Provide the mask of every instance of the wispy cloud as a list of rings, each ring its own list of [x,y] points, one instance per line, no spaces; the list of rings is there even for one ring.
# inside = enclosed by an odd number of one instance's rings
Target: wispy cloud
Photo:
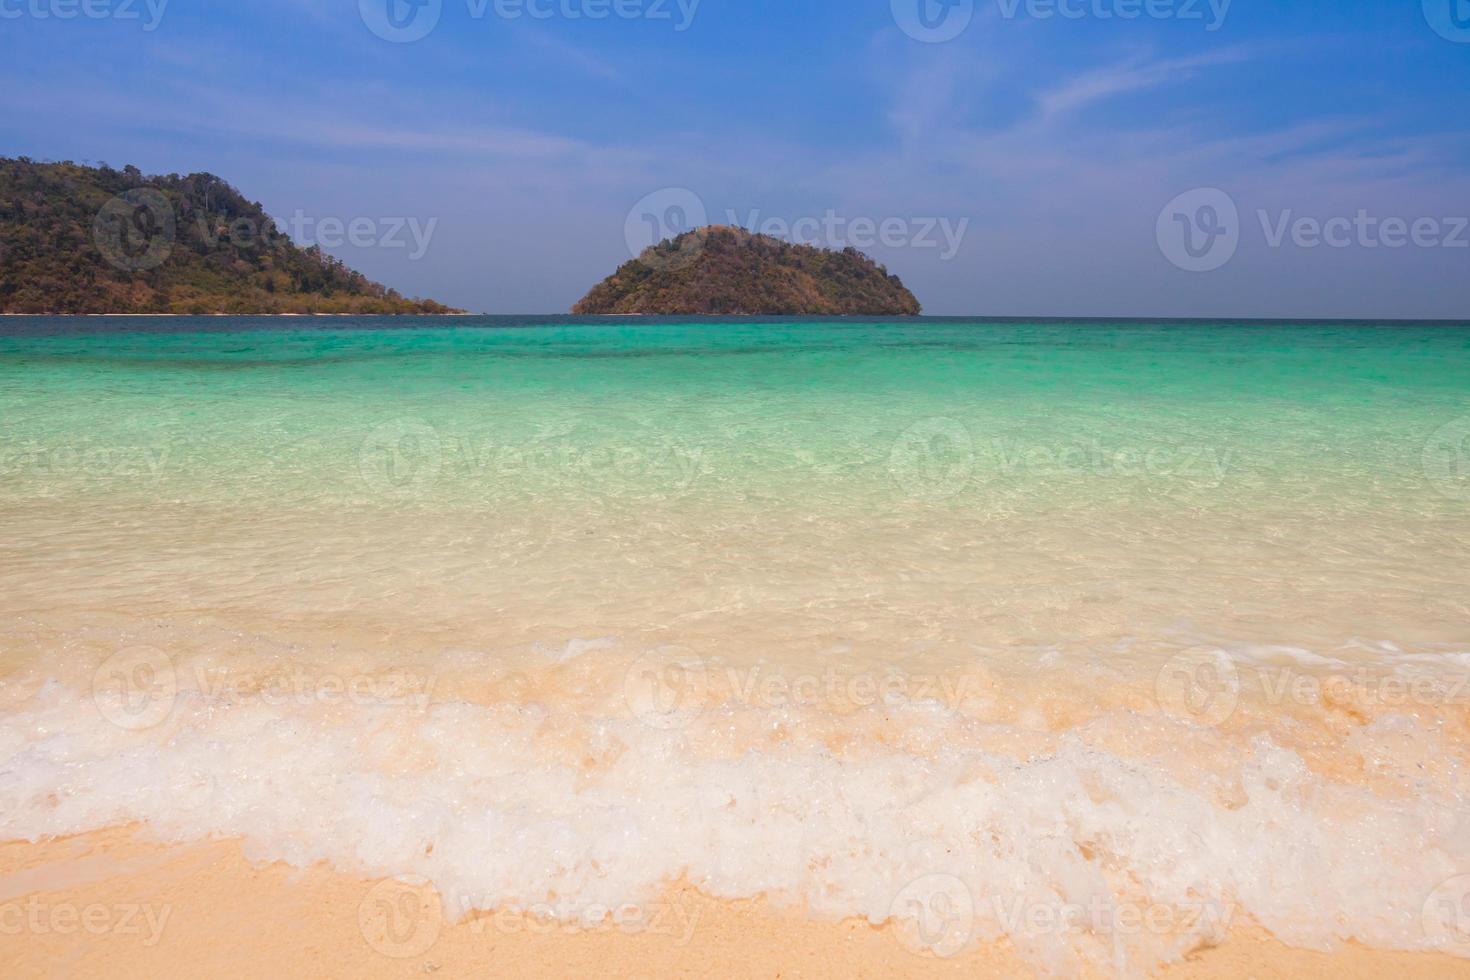
[[[1080,74],[1043,93],[1037,100],[1041,121],[1050,122],[1061,116],[1078,112],[1093,104],[1127,93],[1155,88],[1162,85],[1183,83],[1194,79],[1209,68],[1246,62],[1253,56],[1251,50],[1244,47],[1234,47],[1182,59],[1152,59],[1139,57]]]
[[[1271,205],[1307,212],[1446,212],[1470,199],[1470,138],[1453,124],[1452,85],[1403,56],[1353,87],[1379,34],[1341,22],[1302,41],[1237,14],[1228,35],[1184,32],[1179,25],[1003,21],[984,3],[965,33],[948,44],[920,44],[894,27],[882,2],[838,22],[795,5],[765,4],[758,31],[732,46],[733,14],[706,4],[695,30],[676,36],[657,23],[452,22],[418,44],[391,45],[370,34],[350,0],[273,0],[249,7],[177,9],[155,34],[22,22],[0,70],[0,108],[16,152],[215,170],[245,191],[286,208],[323,202],[340,213],[373,213],[387,201],[404,213],[440,216],[447,256],[380,276],[404,288],[482,309],[561,309],[626,253],[623,228],[629,206],[659,187],[687,187],[702,195],[714,220],[731,208],[791,219],[835,209],[846,217],[967,217],[973,223],[963,251],[947,264],[913,251],[878,256],[919,290],[933,312],[1178,312],[1239,295],[1301,306],[1327,293],[1344,306],[1388,293],[1372,274],[1290,275],[1271,264],[1253,280],[1181,278],[1161,260],[1152,235],[1159,208],[1181,190],[1216,185],[1238,195],[1243,208]],[[1451,46],[1395,17],[1393,48],[1428,61],[1462,54]],[[243,49],[232,40],[255,17],[275,28],[294,13],[296,29]],[[1320,252],[1313,268],[1345,268]],[[514,270],[490,281],[483,269]]]
[[[530,47],[554,61],[568,66],[586,76],[620,83],[625,81],[624,73],[606,59],[592,53],[585,48],[561,39],[542,29],[523,27],[518,37]]]

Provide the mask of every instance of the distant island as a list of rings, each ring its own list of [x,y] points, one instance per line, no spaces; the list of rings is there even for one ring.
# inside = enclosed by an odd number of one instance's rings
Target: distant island
[[[685,233],[650,247],[593,288],[572,310],[573,314],[720,315],[864,315],[911,316],[920,314],[920,303],[901,281],[865,255],[851,247],[836,251],[792,243],[732,226],[710,226]]]
[[[278,229],[259,203],[250,202],[226,182],[211,174],[146,176],[136,169],[0,158],[0,313],[227,314],[435,314],[459,312],[432,300],[410,299],[361,275],[314,245],[303,249]]]

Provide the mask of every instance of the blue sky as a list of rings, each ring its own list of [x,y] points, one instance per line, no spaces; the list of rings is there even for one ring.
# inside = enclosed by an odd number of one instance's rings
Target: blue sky
[[[0,154],[135,164],[147,172],[216,172],[281,219],[367,221],[379,231],[328,250],[400,290],[491,313],[562,312],[636,248],[639,230],[686,221],[695,201],[708,221],[765,222],[827,245],[857,244],[903,277],[931,314],[1064,315],[1470,316],[1470,200],[1470,0],[945,0],[455,0],[394,0],[397,21],[422,39],[393,42],[386,0],[55,0],[0,0]],[[413,221],[421,237],[389,232],[400,221]]]

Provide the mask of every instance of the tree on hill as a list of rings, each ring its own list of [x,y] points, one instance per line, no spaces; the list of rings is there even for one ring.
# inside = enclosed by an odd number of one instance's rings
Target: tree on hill
[[[222,179],[208,173],[147,177],[133,165],[122,168],[0,158],[0,313],[334,313],[379,314],[455,312],[435,301],[410,299],[361,275],[316,246],[301,248],[277,228],[259,203],[250,201]]]
[[[650,314],[859,315],[912,316],[920,314],[920,303],[899,279],[852,247],[836,251],[788,242],[735,227],[711,226],[682,234],[650,247],[596,286],[572,309],[575,314]]]

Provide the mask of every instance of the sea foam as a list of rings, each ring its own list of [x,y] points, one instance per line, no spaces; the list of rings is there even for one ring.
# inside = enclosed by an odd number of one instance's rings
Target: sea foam
[[[838,712],[806,704],[762,704],[714,694],[696,712],[656,714],[615,679],[625,670],[600,642],[566,650],[572,664],[595,661],[580,689],[555,692],[530,679],[520,699],[499,701],[368,685],[334,698],[182,682],[162,716],[129,726],[124,692],[39,677],[0,714],[0,834],[30,840],[137,822],[163,841],[240,836],[252,858],[305,866],[322,860],[348,873],[428,878],[452,913],[546,905],[568,920],[585,921],[586,911],[652,901],[681,878],[719,899],[761,896],[814,917],[892,922],[919,953],[942,956],[1004,937],[1045,970],[1138,973],[1220,939],[1233,925],[1256,924],[1290,945],[1329,950],[1348,940],[1386,949],[1470,952],[1431,907],[1446,883],[1470,870],[1470,807],[1463,761],[1463,717],[1389,709],[1355,720],[1325,767],[1291,717],[1214,727],[1099,695],[1100,707],[1059,728],[1022,714],[933,699],[849,706]]]

